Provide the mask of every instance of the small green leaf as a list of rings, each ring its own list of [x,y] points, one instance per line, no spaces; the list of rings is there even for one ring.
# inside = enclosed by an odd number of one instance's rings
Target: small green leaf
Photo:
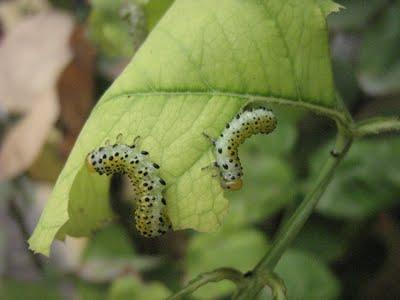
[[[161,165],[161,175],[168,182],[166,194],[168,214],[175,230],[191,228],[201,231],[213,231],[219,227],[226,212],[228,204],[217,178],[200,169],[213,161],[211,145],[201,134],[205,131],[217,137],[225,125],[246,103],[253,100],[304,107],[345,122],[345,116],[337,107],[330,63],[325,17],[329,12],[337,11],[339,6],[328,0],[287,1],[177,0],[159,22],[126,69],[104,95],[95,108],[82,131],[68,160],[57,182],[52,195],[30,240],[31,249],[47,254],[51,243],[57,233],[60,239],[65,235],[86,235],[109,220],[111,213],[107,200],[108,185],[105,178],[89,174],[84,167],[84,160],[87,153],[100,145],[108,138],[113,139],[121,132],[129,143],[137,134],[142,137],[142,148],[149,151],[151,159]]]
[[[186,259],[186,267],[188,279],[192,279],[199,274],[221,267],[231,267],[239,270],[245,272],[251,269],[263,255],[268,248],[268,244],[264,235],[259,231],[252,229],[243,229],[233,232],[220,232],[216,234],[200,235],[196,235],[189,243]],[[194,293],[196,297],[208,299],[213,299],[219,296],[226,295],[233,292],[235,285],[229,281],[223,281],[216,283],[211,283],[201,288]]]
[[[130,276],[126,276],[118,279],[114,281],[109,291],[108,300],[123,300],[142,299],[161,300],[166,299],[170,295],[170,291],[162,284],[158,282],[153,282],[145,284],[139,281],[136,277]]]

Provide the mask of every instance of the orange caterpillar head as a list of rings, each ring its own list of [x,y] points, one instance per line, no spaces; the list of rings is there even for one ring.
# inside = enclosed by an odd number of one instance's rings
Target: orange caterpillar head
[[[242,179],[240,178],[235,179],[237,180],[225,181],[221,181],[221,187],[225,189],[233,190],[237,190],[241,189],[242,185]]]

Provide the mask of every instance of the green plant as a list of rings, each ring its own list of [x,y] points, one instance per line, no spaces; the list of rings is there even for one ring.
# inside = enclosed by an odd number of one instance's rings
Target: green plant
[[[203,131],[217,136],[224,126],[242,107],[251,102],[309,110],[334,121],[337,129],[335,143],[330,152],[326,152],[326,159],[303,201],[282,225],[268,251],[253,270],[244,274],[238,270],[225,268],[201,275],[171,299],[190,293],[203,284],[224,279],[232,280],[237,286],[236,299],[253,299],[265,285],[270,286],[276,299],[285,298],[284,285],[274,272],[276,264],[309,217],[333,177],[338,166],[346,155],[355,139],[400,129],[400,117],[376,118],[355,122],[337,94],[333,83],[325,18],[329,13],[339,11],[339,6],[328,0],[308,1],[253,0],[249,1],[221,0],[187,1],[177,0],[161,20],[125,70],[104,95],[93,111],[82,132],[57,183],[30,242],[31,250],[46,254],[55,237],[87,235],[113,217],[107,198],[109,182],[105,179],[88,173],[84,166],[84,158],[88,152],[98,146],[107,138],[114,137],[121,133],[125,136],[142,136],[144,146],[161,166],[163,176],[167,182],[168,213],[175,230],[190,228],[205,232],[212,231],[219,227],[227,209],[227,200],[217,181],[200,169],[213,161],[211,145],[202,136]]]

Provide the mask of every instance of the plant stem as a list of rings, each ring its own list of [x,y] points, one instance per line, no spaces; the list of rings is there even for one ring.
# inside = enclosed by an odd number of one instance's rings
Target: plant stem
[[[400,131],[400,116],[395,117],[376,117],[368,119],[362,121],[357,123],[354,132],[354,137],[362,137],[366,135],[376,135],[381,133],[390,132]]]
[[[175,294],[168,298],[168,300],[173,300],[180,299],[184,296],[192,293],[199,288],[204,285],[210,282],[217,282],[223,280],[229,280],[233,282],[240,288],[243,284],[245,280],[244,276],[240,271],[230,268],[220,268],[213,271],[202,274],[198,276],[194,279],[185,287]]]
[[[253,270],[252,280],[238,292],[234,299],[254,299],[259,292],[266,284],[265,280],[261,280],[267,274],[272,272],[281,257],[291,242],[301,229],[311,214],[316,205],[332,179],[335,171],[340,162],[347,152],[350,147],[352,140],[338,124],[339,129],[336,141],[335,148],[323,166],[319,175],[315,182],[315,187],[311,190],[303,201],[298,207],[293,214],[281,227],[269,250]]]

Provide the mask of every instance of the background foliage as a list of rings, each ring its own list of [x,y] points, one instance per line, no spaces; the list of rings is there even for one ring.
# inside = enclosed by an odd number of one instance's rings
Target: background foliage
[[[30,76],[41,76],[41,84],[32,86],[16,81],[0,89],[0,127],[2,136],[0,202],[0,270],[1,278],[0,299],[52,299],[76,297],[82,299],[163,299],[199,274],[220,267],[234,267],[244,272],[252,268],[267,250],[279,223],[291,213],[312,185],[331,146],[335,131],[332,121],[303,110],[270,106],[278,116],[280,126],[270,137],[252,137],[239,149],[245,171],[245,187],[239,193],[226,193],[230,208],[218,232],[204,234],[189,230],[179,231],[156,240],[147,240],[138,236],[132,226],[129,205],[129,186],[122,178],[115,178],[110,185],[111,201],[108,201],[107,185],[97,179],[94,190],[87,190],[93,180],[78,168],[70,199],[77,199],[83,189],[92,197],[95,205],[76,201],[68,206],[71,217],[58,236],[89,234],[88,238],[66,238],[65,243],[53,243],[50,261],[28,251],[25,243],[80,131],[96,101],[121,71],[172,1],[112,1],[94,0],[89,3],[54,0],[49,3],[42,1],[17,1],[2,5],[0,9],[3,43],[0,68],[18,70],[31,62],[18,60],[7,66],[3,63],[12,54],[22,58],[26,47],[33,53],[32,64],[41,55],[54,58],[54,63],[30,67]],[[311,218],[277,266],[276,271],[286,283],[289,299],[392,299],[400,296],[399,286],[392,279],[397,278],[400,261],[397,250],[399,245],[400,143],[397,134],[388,134],[379,138],[371,137],[356,142],[338,169],[335,177]],[[335,84],[340,96],[356,120],[378,115],[394,116],[400,113],[400,47],[399,1],[340,1],[347,9],[328,17],[329,39]],[[178,34],[187,44],[177,46],[164,30],[183,19],[201,15],[200,8],[189,7],[190,12],[173,11],[152,34],[136,60],[101,100],[103,104],[95,109],[88,127],[96,128],[102,120],[102,110],[128,108],[117,104],[107,105],[106,100],[127,92],[133,75],[136,81],[135,92],[148,88],[139,78],[144,71],[157,73],[159,67],[151,57],[143,57],[148,49],[180,57],[178,61],[165,61],[163,67],[178,68],[186,47],[196,47],[196,25],[209,24],[211,20],[193,20],[192,36],[185,35],[185,28]],[[217,87],[225,84],[236,93],[251,89],[279,96],[284,91],[286,97],[296,99],[296,84],[280,91],[270,90],[261,69],[254,68],[263,58],[245,51],[247,27],[240,23],[240,18],[233,18],[232,31],[220,32],[215,19],[210,28],[216,40],[219,35],[242,38],[244,47],[235,67],[259,76],[246,86],[241,85],[242,79],[235,77],[211,80],[206,70],[205,83],[189,68],[184,78],[172,78],[167,73],[161,87],[169,87],[178,82],[200,90],[205,86],[192,86],[200,82]],[[308,82],[301,82],[301,95],[320,100],[325,107],[340,109],[334,102],[334,91],[329,78],[324,78],[311,67]],[[215,133],[244,103],[219,98],[225,113],[221,117],[215,110],[200,127],[210,126]],[[198,299],[225,299],[234,290],[231,283],[224,281],[202,287],[192,297]],[[11,38],[19,33],[24,41],[35,32],[49,27],[53,29],[47,36],[54,48],[45,46],[38,36],[31,45],[23,47]],[[176,166],[149,139],[145,144],[157,160],[165,161],[170,182],[177,179],[172,173]],[[86,130],[90,136],[78,151],[80,156],[109,133]],[[12,140],[9,135],[23,133],[27,127],[37,146],[29,150],[20,139]],[[57,222],[48,224],[61,227],[67,211],[54,206],[49,208]],[[46,246],[35,248],[44,252],[52,240],[40,235],[35,239]],[[31,160],[10,159],[21,147]],[[198,225],[176,219],[175,225],[206,230]],[[34,18],[44,13],[52,13],[51,24]],[[228,51],[218,44],[207,56],[213,66],[211,54]],[[183,106],[182,124],[194,120]],[[226,8],[222,16],[229,16],[231,1],[220,1]],[[123,121],[113,129],[112,134],[123,131],[127,126]],[[200,149],[192,150],[207,153],[207,143],[199,138]],[[281,22],[300,19],[283,12]],[[270,291],[265,287],[259,299],[271,299]],[[155,107],[139,102],[138,107],[154,112]],[[287,36],[295,40],[297,32],[288,30]],[[206,154],[200,164],[206,164],[212,157]],[[284,72],[281,63],[270,69]],[[263,34],[268,22],[253,35]],[[308,76],[294,72],[300,81]],[[322,60],[318,66],[329,66],[329,61]],[[210,186],[206,175],[202,187]],[[169,190],[170,195],[188,195]],[[202,53],[193,53],[194,62]],[[245,62],[254,58],[247,70]],[[197,102],[187,98],[192,108]],[[37,122],[48,114],[47,122]],[[332,7],[323,6],[326,15]],[[295,43],[288,51],[297,51]],[[308,19],[312,27],[316,18]],[[27,124],[18,131],[20,122]],[[5,99],[14,99],[12,106]],[[64,185],[60,195],[68,190]]]

